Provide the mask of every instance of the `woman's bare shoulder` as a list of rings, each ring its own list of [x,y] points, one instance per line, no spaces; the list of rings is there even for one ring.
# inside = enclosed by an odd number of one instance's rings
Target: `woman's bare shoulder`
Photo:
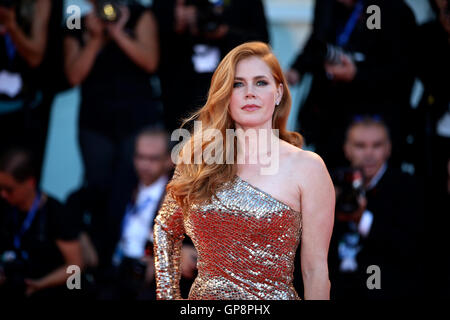
[[[328,175],[328,171],[325,164],[323,160],[317,153],[293,146],[289,150],[289,156],[288,167],[290,172],[295,176],[296,180],[302,183],[303,180],[306,179],[323,175]]]
[[[316,153],[311,151],[305,150],[288,143],[284,141],[280,145],[280,149],[282,153],[286,155],[290,166],[292,166],[291,169],[313,169],[312,167],[323,167],[325,166],[324,162],[320,156]]]
[[[295,153],[296,160],[296,164],[299,166],[307,166],[305,167],[312,166],[317,166],[321,167],[325,165],[325,164],[322,158],[316,153],[311,151],[299,149],[300,150]]]

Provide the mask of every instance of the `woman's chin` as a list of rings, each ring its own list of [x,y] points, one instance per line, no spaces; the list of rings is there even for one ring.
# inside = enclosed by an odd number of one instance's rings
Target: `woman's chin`
[[[250,116],[243,117],[237,121],[235,121],[237,125],[237,128],[241,127],[244,128],[249,128],[253,127],[258,128],[265,127],[266,123],[271,119],[262,119],[261,117],[257,117],[253,116],[250,115]]]

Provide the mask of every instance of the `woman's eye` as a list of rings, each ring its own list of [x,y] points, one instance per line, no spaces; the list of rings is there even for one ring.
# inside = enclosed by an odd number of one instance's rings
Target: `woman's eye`
[[[258,86],[264,86],[268,84],[267,81],[263,80],[259,80],[257,83]]]
[[[244,84],[241,82],[235,82],[233,85],[234,88],[240,87]]]

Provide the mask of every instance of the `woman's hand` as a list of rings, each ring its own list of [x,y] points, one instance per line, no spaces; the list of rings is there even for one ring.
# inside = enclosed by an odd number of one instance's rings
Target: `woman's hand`
[[[290,85],[296,85],[300,80],[300,74],[297,70],[293,69],[289,69],[285,74],[287,80]]]
[[[40,280],[26,279],[25,280],[26,288],[25,292],[26,296],[30,296],[36,292],[42,289],[41,281]]]
[[[121,7],[121,17],[117,23],[107,25],[107,29],[109,34],[114,40],[118,47],[137,65],[147,72],[151,73],[155,71],[159,62],[159,49],[157,27],[156,20],[150,11],[147,10],[140,16],[134,29],[134,34],[130,35],[123,30],[129,18],[130,14],[128,8],[124,7]]]
[[[0,6],[0,25],[3,25],[5,29],[3,30],[8,31],[14,27],[16,23],[16,18],[15,9],[13,8],[9,8]]]
[[[121,15],[118,21],[114,23],[110,22],[111,23],[107,23],[106,28],[111,38],[116,39],[121,32],[123,32],[124,27],[128,21],[130,14],[128,7],[124,6],[120,6],[119,8]]]
[[[349,56],[345,55],[341,55],[341,64],[331,64],[325,63],[325,70],[331,77],[334,81],[349,82],[353,81],[357,72],[357,68],[355,64]]]
[[[0,26],[3,25],[0,31],[0,34],[8,33],[17,50],[17,52],[28,64],[32,68],[39,66],[43,59],[47,43],[48,25],[51,9],[51,0],[35,0],[33,3],[31,24],[29,33],[25,33],[16,22],[16,16],[15,9],[2,7],[0,5]]]
[[[89,33],[90,38],[93,39],[102,39],[104,35],[105,26],[102,20],[94,13],[89,13],[86,17],[86,26]]]

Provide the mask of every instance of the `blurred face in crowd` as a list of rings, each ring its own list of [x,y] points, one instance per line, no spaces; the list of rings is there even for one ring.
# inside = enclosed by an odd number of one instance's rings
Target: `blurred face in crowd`
[[[30,202],[34,199],[35,191],[35,185],[34,178],[29,178],[22,182],[17,181],[11,174],[4,172],[0,172],[0,196],[12,206],[19,208],[21,210],[25,211],[29,209],[28,206]]]
[[[263,60],[257,57],[250,57],[242,60],[237,63],[233,87],[230,104],[230,112],[231,116],[236,123],[236,127],[264,127],[271,128],[272,118],[274,112],[275,104],[281,100],[283,92],[283,88],[281,84],[277,85],[270,68]]]
[[[142,135],[136,142],[134,160],[134,165],[140,182],[147,186],[153,183],[162,175],[168,172],[171,166],[171,160],[170,155],[167,149],[167,139],[162,135]]]
[[[389,157],[391,152],[391,145],[386,131],[384,127],[380,125],[364,125],[355,125],[349,130],[346,142],[344,146],[344,151],[347,158],[353,167],[361,167],[365,176],[369,182],[379,170]]]

